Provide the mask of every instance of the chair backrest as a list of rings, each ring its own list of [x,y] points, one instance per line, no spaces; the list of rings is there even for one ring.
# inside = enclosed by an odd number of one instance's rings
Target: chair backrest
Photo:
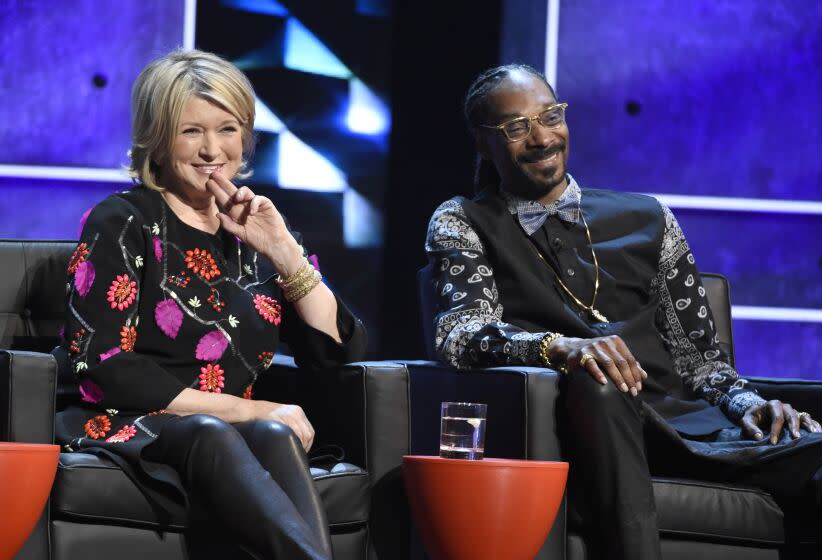
[[[701,273],[701,279],[706,292],[706,296],[713,315],[720,347],[728,355],[731,365],[734,366],[734,355],[729,283],[726,277],[713,273]],[[434,344],[435,336],[436,297],[432,264],[430,263],[418,271],[417,276],[419,299],[423,328],[424,344],[427,356],[431,360],[437,360]]]
[[[418,271],[417,276],[418,291],[423,333],[423,342],[427,358],[430,360],[437,360],[437,357],[434,344],[435,340],[435,328],[434,323],[437,305],[432,265],[430,263]]]
[[[0,348],[48,352],[58,343],[60,330],[64,322],[66,305],[66,265],[76,245],[76,241],[0,240],[0,339]]]
[[[728,356],[730,364],[734,366],[735,362],[734,351],[729,282],[726,277],[716,273],[701,273],[701,280],[706,292],[706,296],[713,316],[720,347]]]

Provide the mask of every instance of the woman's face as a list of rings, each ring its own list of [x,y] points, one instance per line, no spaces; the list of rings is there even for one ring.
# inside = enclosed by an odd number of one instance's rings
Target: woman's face
[[[227,178],[231,179],[237,172],[241,165],[243,152],[242,127],[233,115],[207,100],[193,95],[184,104],[174,135],[170,151],[166,159],[161,163],[160,185],[183,196],[209,195],[205,185],[211,173],[218,170]]]

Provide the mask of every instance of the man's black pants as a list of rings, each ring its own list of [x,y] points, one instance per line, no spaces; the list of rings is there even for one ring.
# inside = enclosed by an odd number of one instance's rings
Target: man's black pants
[[[646,418],[640,398],[619,391],[612,382],[602,386],[583,370],[577,370],[564,378],[559,419],[564,449],[571,463],[569,474],[569,491],[573,508],[583,517],[587,544],[592,547],[592,558],[638,560],[655,560],[661,558],[656,512],[650,476],[654,474],[754,485],[770,492],[780,505],[813,510],[818,517],[822,512],[822,434],[806,434],[793,444],[785,431],[776,447],[766,441],[728,444],[762,448],[762,459],[741,468],[722,467],[664,439]],[[705,445],[725,445],[718,442]]]

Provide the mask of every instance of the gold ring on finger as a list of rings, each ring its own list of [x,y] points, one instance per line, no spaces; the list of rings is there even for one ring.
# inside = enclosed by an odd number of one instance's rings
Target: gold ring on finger
[[[592,354],[586,353],[585,352],[580,359],[580,366],[585,366],[586,362],[590,360],[595,360],[595,358]]]

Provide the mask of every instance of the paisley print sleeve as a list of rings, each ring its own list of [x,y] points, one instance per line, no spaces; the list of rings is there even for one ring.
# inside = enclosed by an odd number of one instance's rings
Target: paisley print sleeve
[[[514,364],[538,365],[539,343],[547,333],[531,333],[503,321],[503,307],[499,300],[493,272],[480,239],[468,220],[458,199],[452,199],[440,205],[430,220],[425,247],[428,259],[434,269],[437,310],[435,321],[435,347],[440,360],[456,368],[491,366]]]
[[[765,402],[737,373],[729,363],[728,357],[719,346],[713,318],[695,262],[685,237],[673,213],[663,205],[662,210],[665,221],[665,228],[659,256],[658,271],[651,288],[658,294],[662,308],[658,316],[658,327],[672,356],[675,369],[685,383],[696,395],[721,408],[730,419],[738,422],[750,406]]]

